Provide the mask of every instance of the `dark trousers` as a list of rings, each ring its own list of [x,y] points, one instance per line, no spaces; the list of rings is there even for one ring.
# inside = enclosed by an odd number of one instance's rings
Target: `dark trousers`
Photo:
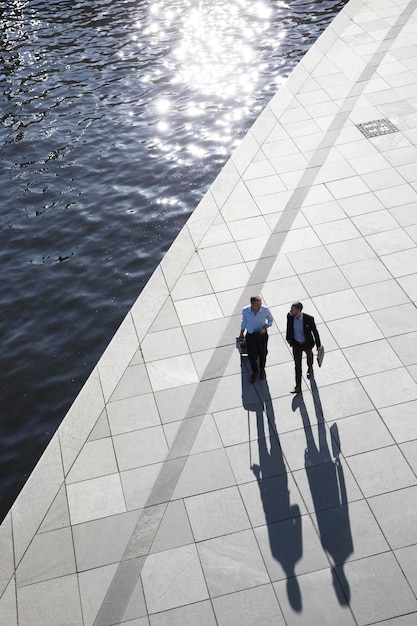
[[[268,351],[267,349],[268,337],[268,333],[255,332],[254,334],[246,333],[246,343],[249,360],[254,373],[258,373],[258,359],[259,361],[259,368],[261,371],[265,369],[266,359]]]
[[[295,377],[296,387],[301,387],[302,371],[302,360],[303,352],[307,353],[306,354],[307,360],[307,364],[309,368],[313,366],[313,352],[312,348],[308,347],[306,343],[299,343],[294,341],[292,348],[295,365]]]

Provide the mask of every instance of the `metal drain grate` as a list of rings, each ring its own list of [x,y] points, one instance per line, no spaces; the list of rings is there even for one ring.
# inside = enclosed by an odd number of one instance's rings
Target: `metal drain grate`
[[[365,137],[370,138],[388,134],[392,133],[399,132],[399,129],[394,126],[388,119],[381,119],[377,120],[371,121],[356,125],[359,130],[363,133]]]

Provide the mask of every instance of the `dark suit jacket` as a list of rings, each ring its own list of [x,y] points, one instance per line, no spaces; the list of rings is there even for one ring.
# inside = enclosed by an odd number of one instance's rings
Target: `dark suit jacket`
[[[315,323],[314,317],[307,314],[303,312],[303,321],[304,333],[307,345],[308,350],[312,349],[315,345],[319,348],[321,345],[320,337]],[[294,343],[294,317],[287,313],[287,325],[286,340],[292,347]]]

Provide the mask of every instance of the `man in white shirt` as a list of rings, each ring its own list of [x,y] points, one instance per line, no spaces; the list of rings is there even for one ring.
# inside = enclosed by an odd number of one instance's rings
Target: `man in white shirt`
[[[267,330],[273,324],[273,319],[270,310],[266,307],[262,306],[262,300],[260,295],[250,297],[250,304],[242,309],[242,315],[241,328],[239,337],[241,340],[245,336],[248,355],[252,370],[251,382],[255,382],[259,371],[261,380],[266,378],[265,369],[267,352],[268,335]]]

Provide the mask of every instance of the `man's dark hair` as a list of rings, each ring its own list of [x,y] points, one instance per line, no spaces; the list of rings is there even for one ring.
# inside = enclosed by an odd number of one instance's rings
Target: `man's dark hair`
[[[255,302],[261,301],[262,299],[260,295],[254,295],[256,296],[251,296],[250,301],[251,305],[252,304]]]
[[[295,308],[300,311],[302,311],[303,307],[302,303],[300,302],[295,302],[291,305]]]

